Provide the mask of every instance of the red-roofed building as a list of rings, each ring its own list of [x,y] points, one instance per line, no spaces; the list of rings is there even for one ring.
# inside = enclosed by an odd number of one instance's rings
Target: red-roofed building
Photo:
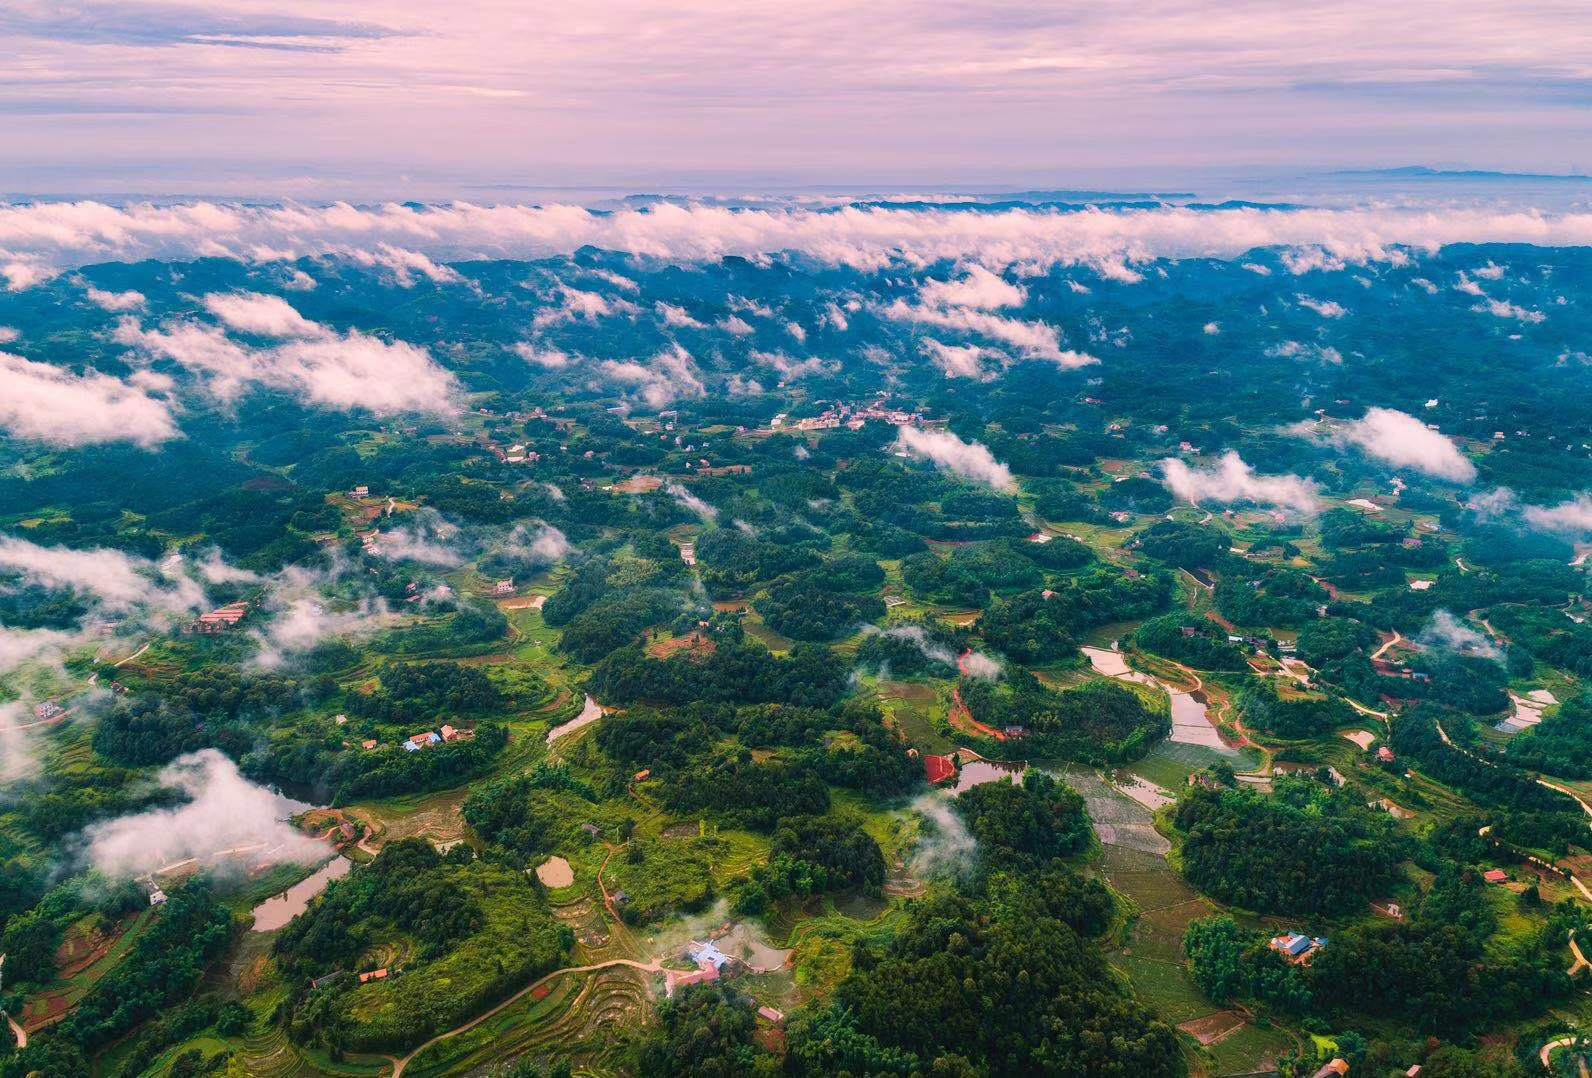
[[[931,785],[940,783],[955,777],[956,769],[954,760],[950,756],[926,755],[923,758],[924,762],[926,778]]]
[[[1505,882],[1509,879],[1508,873],[1501,869],[1493,869],[1488,871],[1484,875],[1484,879],[1491,884],[1501,884]]]

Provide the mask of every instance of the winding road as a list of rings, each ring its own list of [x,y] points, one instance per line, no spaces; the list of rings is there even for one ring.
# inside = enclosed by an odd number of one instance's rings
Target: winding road
[[[1538,776],[1535,781],[1540,785],[1568,796],[1578,804],[1588,816],[1592,818],[1592,805],[1572,790]],[[1480,763],[1494,767],[1498,766],[1494,761],[1488,760],[1454,743],[1438,721],[1434,721],[1434,726],[1444,744]],[[1572,884],[1588,902],[1592,902],[1592,892],[1576,875],[1570,874],[1568,878]]]

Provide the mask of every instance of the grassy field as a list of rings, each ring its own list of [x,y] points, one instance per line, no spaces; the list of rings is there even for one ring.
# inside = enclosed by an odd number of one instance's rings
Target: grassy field
[[[943,755],[958,747],[947,722],[948,704],[934,685],[919,682],[881,681],[878,687],[879,698],[891,719],[908,743],[926,753]]]

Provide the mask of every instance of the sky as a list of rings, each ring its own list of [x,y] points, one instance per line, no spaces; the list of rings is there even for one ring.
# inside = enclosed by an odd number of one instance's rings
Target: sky
[[[134,192],[318,197],[448,187],[460,194],[604,184],[622,189],[823,184],[1110,184],[1228,170],[1371,168],[1413,164],[1559,173],[1592,166],[1592,33],[1583,0],[1331,0],[1144,0],[1130,5],[1084,0],[872,1],[790,0],[448,0],[224,0],[194,5],[136,0],[5,0],[0,12],[0,191],[15,193]]]

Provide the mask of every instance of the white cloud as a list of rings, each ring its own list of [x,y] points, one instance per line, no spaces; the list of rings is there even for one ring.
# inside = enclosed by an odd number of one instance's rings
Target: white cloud
[[[531,525],[523,523],[515,526],[501,548],[502,553],[531,562],[548,565],[558,562],[568,555],[573,548],[563,531],[548,525]],[[563,500],[562,491],[557,491],[557,500]]]
[[[906,642],[912,645],[927,659],[953,669],[957,666],[957,657],[949,648],[930,639],[922,625],[898,625],[883,630],[874,625],[866,624],[860,629],[864,635],[880,635]]]
[[[1545,321],[1546,317],[1542,312],[1525,308],[1510,302],[1494,299],[1486,299],[1485,302],[1472,306],[1471,310],[1478,313],[1485,313],[1501,319],[1512,319],[1531,324],[1539,324]]]
[[[197,610],[203,601],[203,592],[195,581],[180,572],[164,572],[153,563],[110,548],[73,549],[59,546],[42,546],[17,537],[0,534],[0,571],[20,574],[25,582],[53,589],[69,589],[80,595],[95,597],[108,608],[124,611],[140,604],[175,613]]]
[[[682,307],[660,301],[655,304],[655,310],[665,326],[676,328],[707,329],[706,324],[693,317]]]
[[[1499,487],[1492,490],[1476,493],[1465,503],[1465,507],[1473,511],[1483,520],[1493,520],[1518,512],[1518,501],[1513,491],[1505,487]]]
[[[923,351],[943,370],[947,377],[985,379],[987,374],[982,361],[987,357],[1004,358],[999,352],[976,345],[959,346],[946,344],[928,337],[922,341]]]
[[[1048,360],[1067,370],[1097,363],[1098,359],[1087,354],[1063,348],[1058,331],[1050,325],[1039,322],[1028,322],[993,314],[981,309],[960,307],[938,308],[911,304],[898,300],[884,309],[883,314],[892,320],[915,322],[984,336],[1011,346],[1025,358]]]
[[[1299,272],[1331,262],[1407,264],[1409,251],[1430,252],[1457,243],[1519,243],[1566,246],[1592,245],[1592,213],[1547,214],[1526,210],[1389,208],[1203,211],[1181,208],[1061,213],[1037,210],[965,213],[944,210],[846,207],[837,210],[735,209],[727,206],[662,204],[598,212],[566,205],[452,205],[421,210],[402,205],[252,206],[211,203],[111,206],[93,202],[39,202],[0,208],[0,264],[14,289],[36,284],[56,269],[114,260],[232,257],[248,262],[283,262],[305,257],[342,257],[446,281],[458,274],[429,259],[532,258],[573,253],[586,245],[646,257],[692,262],[793,251],[825,263],[877,270],[899,262],[922,267],[941,261],[975,262],[986,267],[1082,265],[1115,280],[1137,280],[1133,266],[1159,258],[1238,258],[1259,247],[1308,252],[1288,263]]]
[[[911,867],[913,874],[921,878],[938,879],[963,876],[972,869],[978,844],[959,815],[952,809],[950,797],[941,790],[920,794],[909,806],[924,819],[923,833],[912,853]]]
[[[1206,323],[1202,328],[1202,332],[1206,335],[1213,336],[1221,334],[1221,327],[1219,323],[1214,321]]]
[[[960,658],[960,668],[966,676],[987,680],[997,680],[1001,675],[1004,665],[997,659],[979,651],[970,651]]]
[[[1582,493],[1571,499],[1553,506],[1528,506],[1525,510],[1525,519],[1538,529],[1581,535],[1592,534],[1592,494]]]
[[[1018,488],[1010,469],[995,458],[988,448],[977,442],[965,442],[950,431],[922,429],[910,426],[900,426],[897,445],[918,456],[927,459],[942,469],[1008,493],[1015,493]]]
[[[397,285],[407,288],[413,287],[422,277],[436,284],[459,283],[463,278],[455,270],[437,263],[420,251],[398,247],[386,242],[379,242],[372,248],[364,247],[357,238],[348,243],[339,243],[324,249],[310,252],[317,255],[344,258],[358,265],[390,271]],[[283,258],[281,251],[262,255],[258,253],[245,260],[264,261]]]
[[[0,674],[8,674],[27,663],[37,661],[55,665],[66,649],[83,643],[84,637],[80,633],[47,629],[16,629],[0,626]]]
[[[730,315],[720,319],[715,323],[716,327],[725,332],[738,336],[754,335],[756,331],[753,326],[737,315]]]
[[[33,716],[23,701],[0,703],[0,786],[10,785],[39,775],[40,767],[36,745],[25,727],[33,721]]]
[[[671,495],[684,508],[697,515],[706,523],[714,523],[718,517],[717,509],[689,491],[679,483],[670,483],[664,488],[665,492]]]
[[[1401,468],[1411,468],[1433,476],[1458,482],[1472,482],[1476,476],[1476,467],[1449,438],[1427,427],[1416,417],[1394,409],[1372,407],[1365,416],[1342,427],[1337,436],[1345,443],[1359,446],[1370,455]]]
[[[230,329],[241,333],[274,338],[306,338],[326,336],[328,331],[323,327],[305,318],[285,300],[276,296],[247,292],[210,294],[202,298],[202,306]]]
[[[965,276],[958,280],[944,281],[934,280],[924,281],[919,292],[919,302],[928,307],[967,307],[988,310],[1021,305],[1026,299],[1026,291],[1021,287],[1008,282],[981,265],[974,264],[967,267]]]
[[[440,567],[453,567],[462,564],[466,555],[460,544],[460,529],[432,512],[427,512],[410,525],[382,532],[375,541],[380,555],[390,561],[406,561]]]
[[[281,287],[291,291],[310,291],[316,288],[318,283],[314,278],[302,270],[295,267],[289,267],[285,278],[281,283]]]
[[[514,352],[530,364],[552,370],[563,369],[570,365],[571,358],[567,353],[557,348],[526,342],[521,342],[514,345]]]
[[[1501,659],[1502,653],[1486,636],[1462,623],[1446,610],[1436,610],[1427,626],[1415,637],[1416,641],[1424,647],[1493,659]]]
[[[287,822],[294,803],[246,780],[231,760],[212,748],[180,757],[162,769],[157,778],[161,785],[179,789],[189,800],[176,807],[155,809],[92,825],[84,833],[84,854],[97,870],[114,879],[143,874],[193,858],[205,859],[227,851],[237,851],[240,869],[259,863],[314,863],[332,852],[324,843],[304,835]]]
[[[603,318],[618,315],[635,315],[640,309],[628,300],[608,298],[599,293],[575,289],[567,285],[559,285],[559,305],[538,311],[533,321],[538,328],[575,321],[595,322]]]
[[[203,580],[210,584],[239,583],[253,584],[262,582],[263,578],[255,572],[232,565],[226,561],[219,549],[212,548],[203,558],[194,562],[194,568]]]
[[[1195,469],[1179,459],[1168,458],[1161,461],[1165,485],[1178,497],[1193,503],[1208,501],[1222,504],[1250,502],[1292,509],[1305,514],[1313,514],[1319,510],[1318,486],[1313,481],[1296,475],[1260,476],[1235,452],[1229,452],[1211,469]]]
[[[79,376],[53,366],[0,351],[0,425],[11,437],[67,447],[126,440],[147,447],[181,436],[168,403],[111,376],[91,371]]]
[[[604,361],[598,368],[616,382],[637,387],[648,405],[654,408],[661,408],[681,397],[701,397],[706,390],[690,356],[681,345],[674,344],[653,357],[650,366],[631,361]]]
[[[21,335],[20,331],[13,327],[9,326],[0,326],[0,345],[5,345],[13,343],[20,339]]]
[[[780,374],[782,379],[790,380],[825,373],[829,370],[829,365],[817,356],[811,356],[801,360],[797,360],[781,352],[751,351],[749,358],[758,363],[772,367]]]
[[[112,292],[85,285],[85,297],[92,303],[108,312],[127,312],[140,309],[146,304],[146,297],[141,293],[136,291]]]
[[[1315,312],[1323,318],[1336,319],[1343,318],[1347,311],[1341,304],[1335,301],[1321,301],[1302,295],[1296,297],[1300,305]]]
[[[235,400],[250,383],[286,390],[308,403],[345,411],[365,410],[375,414],[410,412],[449,414],[457,410],[457,381],[422,348],[403,342],[388,342],[356,330],[339,334],[309,322],[317,333],[256,350],[229,339],[220,328],[183,321],[169,323],[158,329],[145,329],[132,319],[124,319],[113,336],[118,343],[159,359],[170,360],[203,377],[210,392],[221,401]],[[286,329],[292,324],[278,310],[255,306],[225,309],[248,324]]]
[[[385,603],[367,601],[354,610],[331,612],[316,598],[301,596],[277,604],[269,622],[262,628],[252,629],[250,635],[259,642],[260,650],[254,660],[258,666],[269,669],[280,667],[292,656],[309,650],[330,637],[372,632],[377,626],[372,619],[385,610]]]

